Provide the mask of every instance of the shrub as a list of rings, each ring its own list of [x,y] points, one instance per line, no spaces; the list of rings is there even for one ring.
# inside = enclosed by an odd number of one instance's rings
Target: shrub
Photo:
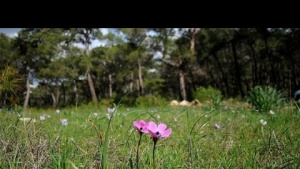
[[[114,103],[114,99],[103,99],[100,101],[100,105],[102,106],[109,107],[113,105]]]
[[[146,96],[139,96],[136,100],[135,105],[141,107],[145,107],[160,106],[167,105],[168,103],[168,101],[164,98],[160,96],[148,95],[144,95]]]
[[[193,93],[193,97],[196,99],[197,99],[201,102],[208,101],[216,102],[220,101],[220,100],[222,97],[221,91],[213,88],[210,85],[208,88],[200,87],[198,87],[196,91]]]
[[[255,109],[261,112],[265,112],[269,111],[277,106],[279,106],[283,104],[284,102],[284,100],[282,92],[278,91],[274,88],[269,86],[261,87],[263,86],[256,86],[250,90],[248,99],[247,100],[249,103],[253,105]]]

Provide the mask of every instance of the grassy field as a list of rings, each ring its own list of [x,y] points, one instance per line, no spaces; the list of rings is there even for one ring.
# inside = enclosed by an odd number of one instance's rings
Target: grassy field
[[[8,113],[1,111],[0,116],[1,120],[0,127],[0,168],[38,168],[42,169],[49,168],[100,168],[104,166],[108,168],[137,168],[136,152],[139,139],[139,133],[133,126],[133,121],[143,120],[166,124],[168,128],[173,128],[170,137],[159,139],[155,149],[156,168],[168,169],[179,168],[300,168],[300,139],[299,110],[294,106],[288,106],[273,110],[274,114],[266,113],[260,113],[244,107],[242,103],[234,103],[228,104],[224,103],[219,109],[214,109],[207,105],[199,107],[170,107],[132,108],[118,107],[113,117],[109,120],[107,116],[108,112],[107,107],[97,108],[84,107],[63,109],[58,113],[53,109],[29,109],[20,113],[21,116],[35,118],[37,122],[21,122],[17,113]],[[152,158],[153,148],[153,141],[149,133],[141,136],[141,143],[139,150],[138,166],[142,169],[154,167]],[[61,119],[68,119],[66,126],[61,123]],[[44,120],[40,120],[40,115],[46,115]]]

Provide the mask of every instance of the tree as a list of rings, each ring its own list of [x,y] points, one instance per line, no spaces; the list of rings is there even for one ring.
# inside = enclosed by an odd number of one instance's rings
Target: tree
[[[145,48],[146,47],[142,46],[145,41],[147,37],[147,29],[143,28],[123,28],[122,27],[121,32],[125,34],[125,37],[129,46],[130,50],[129,59],[133,62],[135,62],[137,66],[138,82],[138,87],[139,94],[144,95],[144,86],[142,68],[144,63],[149,60],[145,54]]]
[[[96,94],[93,80],[91,70],[92,72],[93,66],[91,63],[91,58],[89,53],[90,51],[90,45],[92,41],[93,40],[97,37],[95,36],[101,36],[101,32],[94,28],[78,28],[76,29],[75,30],[75,34],[74,39],[75,37],[75,42],[78,42],[84,45],[83,56],[83,60],[84,66],[86,70],[85,74],[89,87],[93,103],[97,106],[98,104],[98,99]]]
[[[26,108],[28,107],[30,96],[31,91],[30,90],[30,85],[31,81],[36,80],[36,75],[42,67],[44,67],[51,62],[51,59],[57,54],[57,50],[62,39],[62,29],[30,28],[26,28],[18,32],[18,36],[14,40],[14,45],[16,48],[18,56],[18,60],[20,61],[21,68],[24,73],[23,75],[26,79],[26,94],[23,107]]]
[[[196,59],[195,54],[196,53],[195,46],[195,38],[197,34],[200,30],[199,28],[195,28],[183,29],[178,30],[171,28],[165,28],[163,29],[153,29],[155,30],[157,34],[157,38],[159,39],[159,43],[162,42],[162,48],[161,46],[162,54],[162,59],[161,61],[167,65],[175,68],[178,72],[180,90],[181,98],[184,100],[188,100],[188,98],[186,90],[186,72],[190,72],[189,68],[188,68],[192,59]],[[177,33],[181,32],[181,33],[180,37],[174,40],[174,37],[177,31]],[[175,45],[178,48],[174,48]]]

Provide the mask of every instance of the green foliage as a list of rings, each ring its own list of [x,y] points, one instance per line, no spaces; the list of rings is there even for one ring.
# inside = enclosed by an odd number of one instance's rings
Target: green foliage
[[[158,97],[151,95],[146,95],[144,96],[139,96],[136,100],[135,105],[141,107],[148,107],[159,106],[163,106],[168,104],[168,101],[164,98],[160,96],[156,96]]]
[[[13,67],[11,66],[6,66],[4,70],[2,72],[0,76],[0,93],[2,92],[6,92],[16,94],[16,92],[20,90],[22,78],[19,75],[19,71]]]
[[[113,105],[114,101],[114,99],[109,99],[111,98],[107,99],[102,99],[99,104],[102,106],[109,107]]]
[[[253,88],[252,88],[249,93],[249,97],[248,97],[247,101],[255,107],[255,109],[261,112],[265,112],[270,110],[274,108],[283,104],[284,102],[283,93],[270,86],[257,86]]]
[[[213,100],[213,106],[215,109],[219,109],[221,104],[222,98],[222,96],[221,95],[217,95],[215,98],[214,96],[212,102]]]
[[[19,101],[19,97],[18,99],[17,94],[21,89],[21,83],[23,79],[20,77],[18,69],[15,68],[7,65],[2,71],[0,75],[0,98],[4,105],[5,106],[13,107],[17,106],[17,105]],[[9,100],[9,104],[8,102]]]
[[[216,103],[217,105],[219,101],[220,103],[220,101],[222,97],[221,91],[217,89],[215,89],[210,86],[206,88],[202,87],[198,87],[196,91],[193,93],[193,97],[196,99],[197,99],[201,102],[208,101],[212,101]]]
[[[134,105],[136,98],[132,95],[134,94],[130,93],[124,97],[124,95],[118,94],[114,100],[114,103],[119,103],[120,101],[120,105],[123,106],[130,106],[128,107],[134,106]]]
[[[24,117],[36,118],[36,123],[24,123],[18,120],[18,116],[14,114],[0,113],[0,147],[0,168],[100,168],[106,166],[110,168],[138,168],[134,165],[130,166],[130,160],[134,158],[137,143],[140,135],[132,125],[133,121],[141,120],[163,122],[173,130],[169,138],[158,140],[156,157],[157,161],[157,168],[284,168],[299,168],[299,159],[300,144],[298,131],[300,130],[298,123],[300,119],[299,115],[290,109],[279,111],[273,116],[242,109],[235,104],[220,113],[220,111],[207,111],[193,107],[181,108],[160,107],[152,108],[117,108],[116,116],[111,120],[107,119],[105,109],[90,109],[80,106],[75,110],[71,108],[63,109],[57,115],[53,109],[28,109],[20,113]],[[152,142],[151,138],[148,134],[141,137],[139,168],[151,168]],[[39,116],[45,114],[52,116],[43,121],[39,120]],[[60,119],[68,118],[68,126],[61,125]],[[260,124],[260,119],[267,121],[266,125]],[[216,123],[222,128],[213,127]],[[159,119],[155,119],[157,115],[161,115]],[[73,111],[74,113],[63,113]],[[95,116],[94,112],[99,112]]]
[[[100,106],[111,107],[112,107],[115,102],[114,102],[116,97],[116,93],[113,93],[111,98],[106,98],[101,100],[100,102]]]

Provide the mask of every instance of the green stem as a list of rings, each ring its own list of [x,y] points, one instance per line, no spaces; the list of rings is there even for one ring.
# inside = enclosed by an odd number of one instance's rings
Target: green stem
[[[103,169],[107,169],[108,168],[107,165],[107,153],[108,139],[108,135],[111,122],[112,118],[111,117],[108,123],[107,129],[105,135],[105,141],[103,146],[102,163],[101,161],[102,167]]]
[[[139,149],[141,141],[142,135],[142,133],[140,133],[139,141],[138,144],[136,154],[136,168],[138,169],[139,167]]]
[[[156,145],[158,138],[153,137],[153,143],[154,141],[153,148],[153,169],[156,169],[156,164],[155,157],[155,153]]]

